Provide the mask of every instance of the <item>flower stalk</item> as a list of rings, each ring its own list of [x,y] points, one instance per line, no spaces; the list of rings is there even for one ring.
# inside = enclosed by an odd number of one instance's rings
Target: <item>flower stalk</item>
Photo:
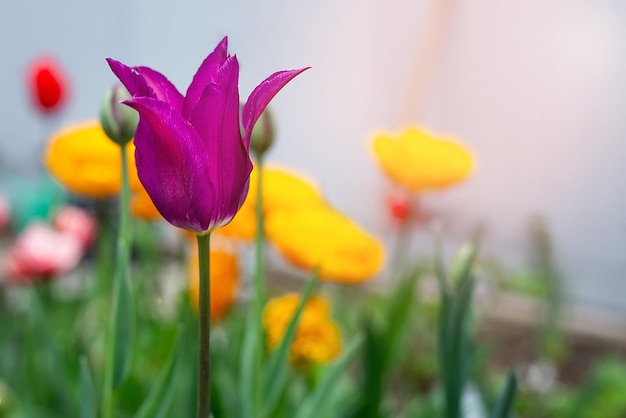
[[[262,329],[262,312],[265,300],[264,275],[264,238],[263,195],[263,167],[264,159],[262,153],[257,154],[257,168],[258,172],[257,183],[257,195],[256,208],[257,230],[255,242],[255,263],[254,286],[254,314],[253,318],[256,336],[257,348],[254,352],[254,376],[256,384],[253,388],[254,392],[253,394],[256,406],[260,403],[261,391],[260,383],[261,373],[263,332]]]
[[[260,321],[265,294],[264,283],[264,265],[263,261],[264,251],[264,230],[263,207],[263,198],[262,194],[263,190],[263,155],[257,156],[257,171],[258,169],[257,186],[256,215],[257,221],[257,230],[255,244],[255,263],[254,286],[254,301],[255,319],[259,319],[259,333],[261,329]]]
[[[202,235],[196,235],[198,246],[199,276],[199,295],[198,316],[199,320],[198,327],[199,342],[198,355],[198,374],[197,397],[197,418],[209,418],[211,401],[210,398],[210,332],[211,321],[210,300],[210,233]]]
[[[127,151],[125,146],[121,144],[122,180],[119,202],[119,227],[117,241],[116,265],[114,278],[113,309],[112,321],[110,327],[107,351],[107,361],[104,373],[103,396],[103,418],[111,418],[115,416],[115,400],[114,391],[121,383],[125,373],[128,356],[131,327],[130,312],[130,289],[128,281],[128,274],[130,258],[131,239],[129,205],[130,195],[127,161]]]
[[[255,266],[253,280],[252,318],[246,325],[242,355],[242,365],[240,383],[240,395],[242,399],[242,417],[255,417],[255,412],[261,405],[261,377],[263,345],[262,314],[265,297],[264,280],[264,265],[263,261],[264,247],[264,237],[263,198],[262,194],[263,190],[263,156],[258,153],[256,163],[257,181],[256,185],[257,189],[256,211],[257,229],[255,241]]]

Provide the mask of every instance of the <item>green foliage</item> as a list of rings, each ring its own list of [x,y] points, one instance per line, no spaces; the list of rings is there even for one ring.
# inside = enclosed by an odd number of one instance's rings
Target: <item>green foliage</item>
[[[509,374],[493,366],[488,349],[473,334],[479,320],[472,315],[473,291],[484,263],[478,262],[475,243],[462,249],[447,268],[439,247],[436,263],[420,262],[382,292],[329,287],[312,278],[304,288],[298,313],[313,290],[333,294],[334,317],[340,322],[345,347],[341,356],[332,363],[303,370],[294,368],[289,361],[289,349],[297,328],[299,316],[294,317],[279,349],[267,354],[262,338],[257,343],[261,351],[261,412],[251,407],[252,413],[265,418],[404,418],[461,417],[463,397],[469,384],[480,390],[489,417],[616,418],[626,416],[626,364],[618,358],[599,362],[581,388],[560,384],[546,392],[534,392],[523,385],[524,374]],[[88,284],[71,294],[64,294],[63,284],[51,282],[47,287],[13,289],[0,295],[0,418],[23,418],[98,417],[106,358],[107,324],[114,315],[110,306],[111,288],[98,286],[95,271],[85,266],[78,280]],[[116,418],[193,417],[196,392],[197,319],[183,290],[174,291],[167,310],[154,276],[163,272],[163,256],[154,245],[158,232],[146,223],[136,230],[134,269],[127,291],[135,296],[135,305],[126,308],[135,315],[136,329],[132,344],[125,343],[129,367],[115,394]],[[246,334],[250,332],[248,304],[242,303],[222,322],[212,327],[212,411],[214,418],[242,418],[240,388],[247,384],[239,373],[246,350]],[[423,299],[419,284],[435,270],[440,291],[439,303]],[[181,271],[166,280],[183,280]],[[545,352],[539,338],[535,347],[539,353]],[[181,261],[175,256],[168,261],[175,264]]]

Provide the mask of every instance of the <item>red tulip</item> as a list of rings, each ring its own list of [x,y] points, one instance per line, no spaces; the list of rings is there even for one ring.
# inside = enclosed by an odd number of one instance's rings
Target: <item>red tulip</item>
[[[65,101],[67,96],[67,83],[63,72],[55,61],[50,58],[42,58],[35,61],[30,67],[28,83],[34,105],[42,112],[48,114],[58,111]]]
[[[388,207],[389,213],[393,222],[401,224],[409,219],[411,212],[411,200],[409,194],[398,191],[394,191],[387,196]]]

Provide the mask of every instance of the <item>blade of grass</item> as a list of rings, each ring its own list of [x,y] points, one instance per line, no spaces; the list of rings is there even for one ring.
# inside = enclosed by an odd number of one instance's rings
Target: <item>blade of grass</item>
[[[461,416],[461,400],[471,361],[471,341],[469,337],[469,314],[471,306],[475,278],[471,275],[477,247],[473,245],[468,250],[463,252],[457,258],[461,260],[456,270],[458,282],[456,289],[450,297],[449,303],[442,305],[440,329],[440,358],[444,388],[444,392],[447,418],[457,418]]]
[[[397,358],[400,350],[403,345],[403,340],[406,336],[407,327],[409,323],[411,307],[414,306],[415,298],[415,290],[417,281],[422,271],[416,268],[405,276],[397,288],[388,305],[389,308],[386,316],[388,325],[384,336],[386,353],[384,359],[385,366],[388,366],[392,359]]]
[[[441,240],[441,233],[439,228],[433,228],[432,232],[434,251],[434,262],[435,274],[438,284],[442,300],[442,304],[446,305],[450,295],[449,294],[448,274],[444,265],[443,256],[443,252]]]
[[[96,401],[95,390],[91,373],[87,358],[83,356],[80,360],[80,400],[81,404],[80,408],[80,418],[97,418],[97,405]]]
[[[172,400],[172,395],[174,392],[175,372],[185,345],[184,331],[181,326],[176,333],[174,346],[154,385],[135,416],[135,418],[161,418],[165,417]]]
[[[517,388],[517,376],[512,370],[508,376],[507,381],[497,399],[491,414],[490,418],[508,418],[515,399]]]
[[[362,347],[363,343],[363,338],[358,335],[346,350],[342,357],[330,366],[323,378],[314,391],[305,401],[299,409],[295,418],[313,418],[323,413],[323,409],[327,405],[328,399],[336,385],[342,373],[347,367]]]

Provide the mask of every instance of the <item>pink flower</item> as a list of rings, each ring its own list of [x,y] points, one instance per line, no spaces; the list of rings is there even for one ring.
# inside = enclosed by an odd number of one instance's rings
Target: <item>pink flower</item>
[[[23,233],[19,235],[14,245],[10,250],[5,268],[6,272],[15,283],[27,283],[39,280],[49,279],[53,276],[69,271],[77,265],[83,254],[83,250],[80,240],[72,235],[60,232],[45,223],[32,223]]]
[[[96,220],[90,213],[76,206],[63,206],[54,216],[52,222],[54,227],[60,232],[73,236],[79,240],[82,245],[83,250],[87,250],[93,241],[96,233]]]

